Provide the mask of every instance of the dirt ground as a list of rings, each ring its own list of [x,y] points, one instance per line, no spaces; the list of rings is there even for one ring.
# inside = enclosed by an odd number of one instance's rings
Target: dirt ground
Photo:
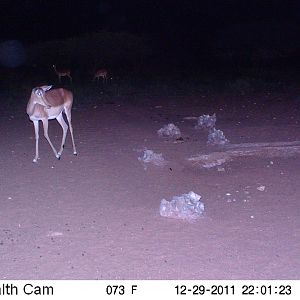
[[[57,161],[42,134],[40,141],[40,159],[37,164],[32,163],[35,149],[34,130],[25,110],[29,95],[23,93],[17,101],[22,104],[16,109],[7,109],[1,112],[0,125],[1,151],[0,172],[0,279],[300,279],[300,158],[296,156],[287,158],[252,157],[236,159],[220,168],[203,169],[187,160],[191,156],[211,151],[206,145],[207,133],[193,129],[197,121],[183,119],[186,117],[217,113],[217,126],[232,143],[291,141],[300,140],[300,109],[294,95],[265,93],[248,96],[235,96],[223,94],[209,94],[190,97],[134,96],[108,98],[95,94],[93,100],[84,102],[83,96],[74,95],[73,124],[78,156],[72,154],[70,133],[61,160]],[[192,223],[177,219],[162,217],[159,212],[160,200],[190,192],[199,194],[205,206],[205,212],[202,218]],[[162,167],[148,164],[146,169],[138,159],[145,148],[161,153],[169,163]],[[158,137],[157,130],[169,123],[173,123],[180,128],[184,142],[178,143]],[[56,121],[50,121],[49,136],[58,149],[61,139],[61,129]]]

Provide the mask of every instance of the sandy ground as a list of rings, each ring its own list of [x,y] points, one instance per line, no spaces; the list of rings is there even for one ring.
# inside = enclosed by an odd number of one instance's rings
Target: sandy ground
[[[73,124],[78,153],[77,157],[72,154],[71,139],[68,133],[65,150],[60,161],[56,160],[44,137],[40,138],[40,159],[37,164],[31,163],[34,156],[34,129],[25,112],[28,95],[22,95],[16,100],[23,104],[18,109],[1,111],[0,126],[1,173],[0,178],[0,279],[300,279],[300,157],[282,158],[254,157],[237,159],[226,164],[223,171],[217,168],[203,169],[187,160],[191,156],[209,151],[206,145],[207,133],[194,129],[195,121],[182,118],[217,112],[217,128],[221,129],[232,143],[288,141],[300,140],[299,107],[291,95],[275,95],[268,93],[252,96],[208,95],[189,97],[160,97],[140,96],[107,98],[95,94],[94,99],[84,104],[84,99],[75,96],[73,115]],[[205,207],[205,215],[194,223],[163,217],[159,213],[160,200],[193,191],[201,196]],[[146,170],[138,159],[145,148],[161,153],[169,163],[165,166],[160,167],[149,164]],[[184,142],[178,143],[158,137],[156,131],[168,123],[174,123],[180,128]],[[57,149],[61,139],[61,130],[56,121],[51,121],[49,133]],[[263,191],[257,188],[265,186]]]

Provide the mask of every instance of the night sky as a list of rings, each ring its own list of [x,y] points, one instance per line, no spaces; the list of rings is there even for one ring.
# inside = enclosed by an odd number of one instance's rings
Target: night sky
[[[211,0],[188,0],[184,1],[156,0],[113,0],[109,1],[91,0],[80,1],[70,0],[52,1],[46,0],[26,0],[20,1],[8,0],[0,0],[1,39],[19,39],[32,42],[36,41],[74,36],[83,33],[91,32],[103,29],[115,31],[127,31],[142,34],[150,34],[154,36],[172,38],[173,34],[178,38],[192,39],[196,40],[205,39],[223,29],[233,27],[237,28],[241,26],[244,28],[246,24],[253,24],[261,30],[267,30],[266,26],[281,27],[281,34],[297,29],[292,27],[300,24],[300,1],[275,1],[253,0],[225,0],[221,1]]]
[[[245,50],[249,47],[266,47],[270,49],[282,49],[295,55],[300,52],[300,1],[276,0],[272,1],[256,0],[188,0],[184,1],[158,0],[113,0],[109,1],[91,0],[80,1],[70,0],[53,1],[47,0],[31,0],[15,1],[0,0],[0,41],[15,39],[27,44],[48,40],[69,38],[104,30],[115,32],[126,32],[149,37],[158,45],[169,50],[175,49],[181,56],[188,50],[191,56],[204,55],[217,49],[230,48]]]

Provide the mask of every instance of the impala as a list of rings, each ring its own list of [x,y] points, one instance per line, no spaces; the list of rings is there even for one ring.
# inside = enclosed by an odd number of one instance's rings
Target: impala
[[[100,69],[96,71],[94,75],[93,80],[94,82],[97,79],[98,82],[100,77],[102,78],[102,82],[105,83],[107,82],[108,71],[105,69]]]
[[[57,70],[56,65],[53,65],[54,70],[58,77],[60,83],[61,81],[61,77],[67,77],[69,78],[71,83],[72,83],[71,71],[68,69],[63,69]]]
[[[62,88],[56,89],[52,89],[51,90],[52,86],[41,86],[33,89],[29,100],[27,106],[27,113],[31,121],[33,122],[35,131],[36,151],[35,156],[32,162],[36,162],[39,158],[39,152],[38,148],[39,138],[39,121],[42,121],[44,131],[44,135],[46,139],[49,143],[57,159],[60,159],[63,151],[68,129],[68,126],[70,129],[71,136],[73,147],[73,154],[77,156],[77,153],[74,141],[72,124],[71,121],[71,112],[73,101],[73,96],[72,92]],[[60,150],[57,152],[50,139],[48,133],[48,120],[52,119],[56,119],[61,126],[63,130],[63,134],[62,139]],[[69,125],[69,127],[63,118],[63,111],[67,118]]]

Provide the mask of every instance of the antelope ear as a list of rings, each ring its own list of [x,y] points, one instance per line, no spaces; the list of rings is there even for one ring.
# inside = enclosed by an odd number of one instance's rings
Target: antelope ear
[[[52,85],[46,86],[47,85],[39,87],[44,91],[46,92],[47,91],[51,89],[52,87]]]

